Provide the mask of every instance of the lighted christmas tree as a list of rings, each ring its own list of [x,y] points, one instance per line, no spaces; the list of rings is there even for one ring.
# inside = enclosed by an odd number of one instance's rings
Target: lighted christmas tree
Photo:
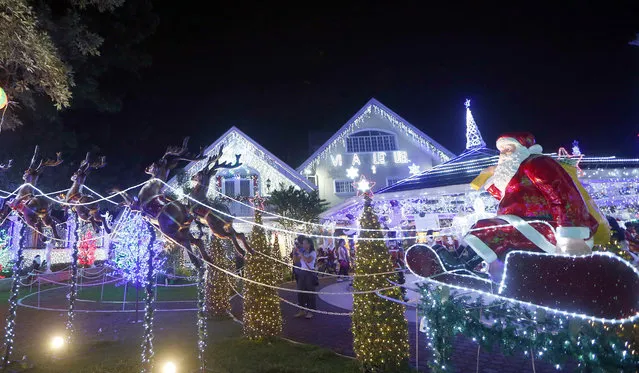
[[[407,322],[404,315],[405,307],[401,304],[382,298],[374,292],[363,294],[354,294],[353,313],[352,320],[353,346],[357,357],[366,372],[384,372],[395,371],[407,365],[409,356],[408,331]],[[384,241],[380,240],[383,236],[378,217],[374,212],[371,203],[371,183],[362,177],[360,181],[355,183],[358,190],[364,193],[365,204],[360,221],[361,228],[373,231],[362,231],[357,246],[357,262],[353,287],[357,291],[370,291],[391,286],[388,280],[398,282],[397,275],[392,274],[365,276],[369,274],[390,272],[394,270],[389,253]],[[387,297],[401,300],[402,296],[399,287],[379,292]],[[367,239],[378,239],[373,241]]]
[[[120,223],[121,228],[112,239],[113,251],[112,266],[117,269],[114,275],[122,277],[124,281],[139,287],[145,285],[147,281],[148,262],[149,256],[148,248],[149,242],[152,238],[146,220],[138,213],[131,213],[123,217],[124,221]],[[165,259],[159,255],[162,250],[162,242],[157,238],[155,242],[154,276],[158,275],[163,267]]]
[[[270,256],[281,261],[284,261],[284,259],[281,252],[278,235],[275,233],[274,241],[272,247],[272,251]],[[285,264],[273,261],[278,277],[278,282],[283,282],[285,274],[288,272],[290,267],[286,266]]]
[[[243,326],[245,335],[250,339],[261,340],[279,335],[282,330],[282,316],[280,306],[280,300],[276,289],[245,281],[244,286]],[[278,285],[279,275],[272,261],[265,256],[255,253],[247,255],[244,274],[249,279],[258,283],[274,286]],[[255,224],[252,230],[251,241],[251,246],[254,251],[270,255],[271,251],[262,224],[262,215],[256,208],[255,213]],[[252,201],[263,211],[263,199],[256,197]]]
[[[230,303],[231,287],[229,280],[228,275],[212,266],[209,266],[207,273],[207,289],[206,300],[208,313],[210,318],[218,318],[227,317],[231,307]],[[232,269],[232,263],[227,257],[223,246],[219,239],[214,238],[209,245],[208,253],[212,260],[215,266],[228,270]]]
[[[91,230],[87,230],[87,233],[83,236],[79,245],[78,262],[81,266],[88,267],[92,266],[95,261],[95,252],[97,248],[96,241],[94,238]]]

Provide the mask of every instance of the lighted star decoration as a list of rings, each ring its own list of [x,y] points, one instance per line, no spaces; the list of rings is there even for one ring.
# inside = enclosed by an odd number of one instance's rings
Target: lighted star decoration
[[[256,207],[261,210],[265,210],[265,204],[266,198],[261,197],[259,194],[257,194],[253,197],[249,198],[249,202],[255,207]]]
[[[347,171],[347,177],[351,178],[349,179],[354,179],[358,177],[359,170],[357,169],[359,168],[351,167],[345,171]]]
[[[420,173],[420,166],[413,163],[410,167],[409,165],[409,173],[412,175],[416,175]]]
[[[358,196],[363,195],[367,195],[371,198],[373,194],[372,189],[373,187],[376,183],[373,181],[367,180],[365,176],[361,174],[360,180],[358,181],[353,182],[353,187],[357,190],[357,194]]]

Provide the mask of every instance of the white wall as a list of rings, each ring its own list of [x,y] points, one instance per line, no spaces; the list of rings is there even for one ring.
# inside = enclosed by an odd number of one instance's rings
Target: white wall
[[[387,178],[398,178],[402,179],[410,176],[409,168],[413,163],[419,166],[421,172],[441,162],[431,154],[417,145],[408,137],[394,127],[386,120],[376,115],[370,115],[357,131],[368,129],[375,130],[375,129],[394,133],[396,137],[398,152],[406,152],[408,163],[396,163],[395,157],[401,155],[396,152],[385,152],[385,164],[377,164],[375,174],[372,170],[374,153],[357,153],[360,163],[354,162],[354,154],[346,152],[346,144],[342,142],[337,144],[327,158],[320,161],[315,171],[320,196],[333,206],[338,204],[355,194],[336,194],[334,188],[334,180],[347,180],[352,181],[359,180],[359,176],[355,179],[348,179],[346,170],[352,166],[359,169],[359,175],[365,175],[367,179],[371,180],[376,183],[373,190],[377,190],[387,186]],[[338,161],[338,157],[341,157],[341,166],[332,164]]]

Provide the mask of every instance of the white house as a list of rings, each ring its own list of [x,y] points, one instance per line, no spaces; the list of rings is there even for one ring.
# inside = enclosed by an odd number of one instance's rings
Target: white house
[[[222,168],[211,182],[208,194],[211,199],[220,197],[230,202],[229,206],[232,214],[237,217],[253,219],[253,209],[240,203],[234,202],[230,199],[242,199],[242,197],[251,197],[257,194],[264,196],[269,195],[271,191],[283,186],[287,188],[291,186],[310,192],[315,188],[308,180],[237,128],[233,127],[205,149],[204,155],[213,155],[218,153],[220,146],[224,146],[223,155],[219,162],[227,161],[234,164],[236,154],[240,154],[241,167],[228,170]],[[187,178],[181,182],[189,182],[192,175],[204,167],[205,161],[192,162],[185,167]],[[175,187],[182,188],[176,176],[167,183]]]
[[[338,205],[356,194],[353,182],[363,175],[368,179],[375,182],[374,190],[393,185],[398,181],[419,173],[447,161],[455,155],[451,152],[376,100],[372,99],[296,170],[304,175],[318,188],[320,197],[325,200],[332,206]]]

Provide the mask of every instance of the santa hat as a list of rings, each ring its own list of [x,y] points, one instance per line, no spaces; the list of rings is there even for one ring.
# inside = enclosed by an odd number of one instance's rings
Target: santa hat
[[[540,145],[536,144],[534,136],[530,133],[526,132],[516,132],[514,133],[507,133],[500,136],[497,141],[497,146],[509,144],[514,145],[518,148],[524,147],[532,154],[541,154],[543,149]]]

